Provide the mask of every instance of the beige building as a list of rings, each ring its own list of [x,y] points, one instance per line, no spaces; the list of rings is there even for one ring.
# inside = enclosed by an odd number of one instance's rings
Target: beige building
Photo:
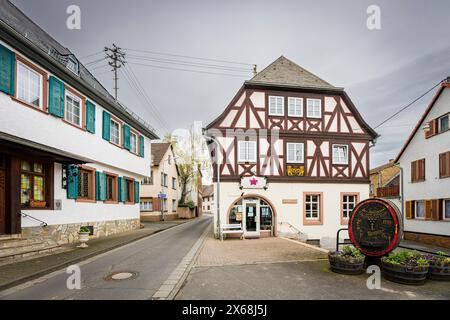
[[[203,186],[203,191],[202,193],[203,201],[202,205],[204,214],[205,213],[211,213],[212,210],[214,206],[214,186],[212,185],[205,185],[207,186]]]
[[[393,159],[387,163],[377,167],[370,170],[370,197],[399,197],[400,172],[400,168],[395,164]]]
[[[158,221],[164,218],[164,220],[172,220],[178,218],[177,209],[179,194],[178,190],[179,188],[178,171],[173,150],[170,143],[154,143],[151,150],[152,160],[150,176],[142,180],[141,185],[140,201],[141,221]],[[164,196],[161,199],[160,195]]]

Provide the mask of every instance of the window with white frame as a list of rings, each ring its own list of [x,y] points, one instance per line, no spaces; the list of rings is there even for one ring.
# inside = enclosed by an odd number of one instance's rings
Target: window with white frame
[[[283,116],[284,114],[284,97],[282,96],[269,96],[269,115],[276,116]]]
[[[424,201],[415,201],[415,218],[418,219],[424,219],[425,217],[425,208]]]
[[[241,162],[256,162],[256,141],[239,141],[238,144],[238,161]]]
[[[67,91],[65,96],[66,100],[65,116],[65,120],[77,126],[81,126],[82,122],[81,99],[77,96]]]
[[[443,116],[438,119],[438,130],[439,134],[441,132],[447,131],[449,128],[449,114],[446,114],[448,115]]]
[[[449,220],[450,222],[450,199],[443,199],[443,219],[445,220]]]
[[[291,97],[289,97],[288,100],[288,116],[298,117],[302,117],[303,115],[303,98]]]
[[[17,98],[33,106],[38,108],[42,108],[42,95],[43,87],[42,83],[43,79],[42,75],[38,73],[31,68],[20,62],[18,62],[17,69],[18,79],[17,94]]]
[[[287,162],[290,163],[303,163],[304,161],[304,144],[302,143],[287,143]]]
[[[333,164],[348,164],[348,146],[346,145],[339,145],[335,144],[332,148],[333,152],[332,157],[333,155]]]
[[[320,195],[318,194],[307,194],[305,198],[305,218],[308,220],[320,220]]]
[[[137,148],[138,141],[137,136],[135,133],[131,132],[130,135],[130,151],[133,153],[137,153],[138,146]]]
[[[110,141],[113,143],[117,145],[120,145],[120,135],[121,137],[120,130],[120,123],[116,122],[115,120],[111,119],[110,126]]]
[[[141,200],[140,207],[141,207],[140,210],[143,211],[153,211],[153,206],[152,201],[148,200],[143,200],[142,202]]]
[[[321,100],[319,99],[307,99],[307,117],[312,118],[321,118]]]
[[[342,215],[343,219],[349,219],[350,217],[350,215],[356,205],[357,201],[357,195],[348,194],[344,194],[343,196],[342,203]]]

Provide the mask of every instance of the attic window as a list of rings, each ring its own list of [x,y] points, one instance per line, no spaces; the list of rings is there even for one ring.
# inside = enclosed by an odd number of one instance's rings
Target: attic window
[[[79,75],[79,65],[78,61],[73,55],[69,56],[67,62],[66,67],[75,74],[78,75]]]

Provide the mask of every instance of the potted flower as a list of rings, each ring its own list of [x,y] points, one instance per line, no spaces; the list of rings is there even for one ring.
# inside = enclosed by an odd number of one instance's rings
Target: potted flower
[[[328,256],[330,267],[333,272],[345,274],[360,274],[364,272],[364,269],[363,269],[365,257],[357,248],[350,246],[344,246],[342,251],[330,252]]]
[[[89,241],[90,229],[87,227],[80,227],[80,229],[78,233],[79,237],[79,240],[81,243],[82,244],[77,247],[84,248],[88,247],[89,246],[85,243]]]
[[[443,252],[439,250],[436,255],[432,255],[428,257],[430,265],[428,273],[428,277],[433,280],[450,281],[450,257]]]
[[[385,278],[391,281],[403,284],[418,285],[424,284],[428,273],[429,265],[429,260],[427,260],[425,256],[416,251],[406,250],[402,250],[395,252],[391,252],[388,256],[384,256],[381,260],[382,271]]]

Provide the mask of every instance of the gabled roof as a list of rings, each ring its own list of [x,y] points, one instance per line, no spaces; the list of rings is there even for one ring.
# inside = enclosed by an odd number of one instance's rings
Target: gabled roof
[[[27,57],[33,59],[37,63],[45,63],[50,66],[54,70],[49,70],[64,81],[66,81],[84,94],[98,103],[111,112],[147,136],[152,139],[158,139],[158,137],[152,128],[143,120],[115,99],[75,56],[70,50],[61,44],[35,23],[12,3],[7,0],[0,0],[0,38],[8,43],[14,40],[14,47],[21,51],[27,50]],[[67,63],[70,56],[75,58],[79,65],[79,76],[75,74],[67,68]],[[81,86],[84,90],[77,88]],[[84,92],[89,90],[89,94]]]
[[[171,148],[171,144],[169,143],[152,143],[151,146],[152,165],[157,166],[159,165],[167,151],[170,146]]]
[[[395,166],[395,163],[393,159],[391,160],[389,160],[389,162],[382,165],[376,167],[370,170],[370,174],[373,174],[378,173],[383,170],[387,168],[389,168]]]
[[[202,193],[203,197],[212,196],[214,194],[214,190],[213,185],[206,185],[204,186],[203,187],[203,191]]]
[[[253,78],[246,82],[246,84],[260,84],[297,87],[310,88],[333,89],[339,89],[305,69],[283,56],[280,57],[253,77]]]
[[[425,119],[429,113],[432,109],[435,103],[445,88],[450,88],[450,83],[448,82],[443,82],[430,103],[421,117],[405,143],[397,156],[395,160],[395,163],[397,163],[404,152],[415,135],[419,129],[422,125]]]

